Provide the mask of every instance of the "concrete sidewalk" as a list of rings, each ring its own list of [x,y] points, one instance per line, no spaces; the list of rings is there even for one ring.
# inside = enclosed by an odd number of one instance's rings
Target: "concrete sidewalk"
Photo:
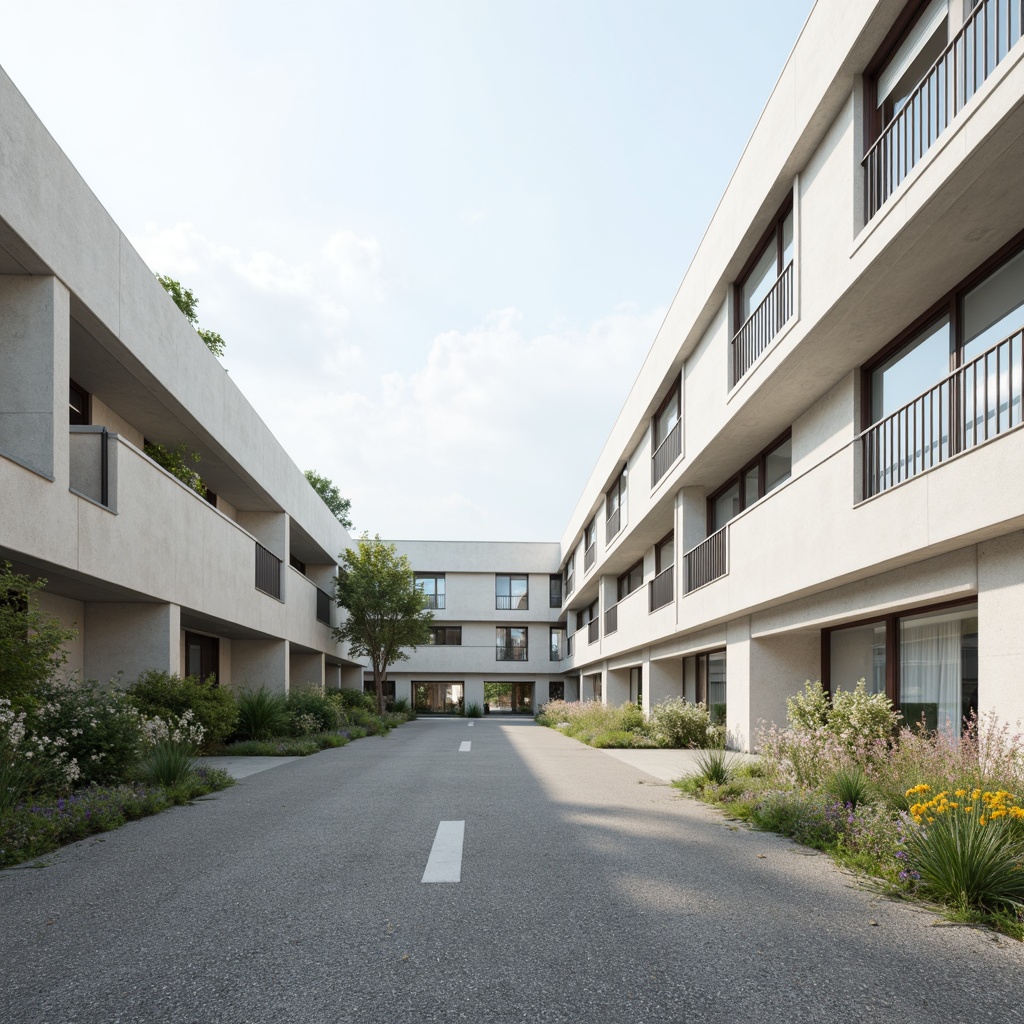
[[[666,782],[672,782],[685,776],[695,774],[698,770],[697,761],[702,751],[688,749],[604,749],[602,752],[624,763]],[[726,756],[732,763],[737,764],[758,760],[756,755],[729,751]]]

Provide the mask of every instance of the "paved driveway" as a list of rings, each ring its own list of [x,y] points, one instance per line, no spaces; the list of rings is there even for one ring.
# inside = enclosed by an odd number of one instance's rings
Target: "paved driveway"
[[[176,1022],[589,1022],[616,1024],[698,1021],[928,1022],[1021,1021],[1024,946],[974,929],[945,925],[925,911],[871,897],[826,860],[777,837],[741,829],[630,764],[526,721],[429,720],[251,775],[226,792],[71,847],[47,859],[48,867],[0,872],[0,1022]],[[458,877],[460,881],[422,882],[429,864],[434,877]]]

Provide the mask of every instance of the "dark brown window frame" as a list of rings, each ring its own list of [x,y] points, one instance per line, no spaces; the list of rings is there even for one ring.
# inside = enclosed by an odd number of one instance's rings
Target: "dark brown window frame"
[[[745,479],[748,472],[757,466],[758,471],[758,495],[753,501],[757,501],[766,496],[764,489],[765,485],[765,459],[788,440],[792,441],[792,430],[790,426],[748,462],[735,474],[731,476],[706,499],[706,517],[707,535],[710,536],[720,528],[714,528],[714,506],[716,501],[735,484],[739,483],[739,497],[742,512],[748,507],[745,503]]]
[[[462,625],[433,625],[430,627],[431,639],[428,645],[433,646],[462,646]],[[440,632],[446,635],[450,633],[457,635],[457,640],[450,640],[446,638],[443,642],[438,643],[437,636]]]
[[[776,247],[776,279],[780,276],[785,268],[784,259],[785,246],[784,241],[784,222],[794,208],[793,194],[791,189],[786,198],[776,214],[770,226],[761,237],[735,279],[733,289],[733,323],[731,333],[734,337],[746,321],[750,314],[744,314],[741,305],[742,290],[753,270],[774,239]],[[795,221],[794,223],[794,242],[795,240]]]
[[[184,667],[186,675],[196,675],[203,681],[213,676],[219,686],[220,674],[220,638],[216,636],[191,630],[184,630],[185,663]],[[200,667],[198,673],[188,671],[188,652],[191,638],[199,641],[200,653]]]
[[[617,584],[616,589],[617,601],[621,601],[626,597],[642,589],[644,580],[644,570],[642,557],[617,578]],[[623,584],[628,582],[634,572],[639,569],[639,581],[636,586],[623,591]]]
[[[432,599],[433,603],[428,603],[427,607],[436,610],[444,610],[446,606],[446,583],[445,586],[445,592],[442,596],[437,594],[437,580],[445,581],[446,573],[433,571],[416,571],[414,574],[414,586],[421,580],[431,579],[435,581],[433,595],[423,594],[428,598],[428,602]],[[441,602],[437,600],[438,596],[441,596]]]
[[[495,605],[497,610],[509,610],[524,611],[529,609],[529,573],[495,573]],[[526,590],[523,596],[525,603],[514,607],[511,606],[513,580],[524,581],[526,585]],[[498,593],[499,581],[503,579],[508,580],[508,595]],[[502,605],[502,598],[508,598],[508,605]]]
[[[92,394],[69,378],[69,425],[88,425],[92,423]],[[77,418],[72,411],[71,392],[76,392],[81,401],[82,410]]]
[[[693,655],[695,667],[695,703],[704,703],[707,707],[708,701],[707,687],[708,683],[708,662],[712,655],[722,654],[726,655],[726,672],[728,676],[728,662],[727,647],[719,646]]]
[[[861,429],[865,430],[873,424],[871,405],[871,377],[875,370],[917,336],[945,317],[949,317],[950,331],[949,362],[948,372],[952,373],[963,364],[963,300],[966,294],[1016,256],[1024,254],[1024,232],[1020,232],[985,260],[873,355],[861,368]]]
[[[549,608],[560,608],[563,601],[563,576],[560,572],[559,574],[549,574]],[[556,587],[557,589],[557,601],[556,598]]]
[[[866,617],[821,628],[821,678],[823,687],[829,696],[833,695],[831,676],[831,633],[881,623],[885,625],[886,671],[886,695],[896,708],[900,709],[899,690],[899,621],[914,616],[980,604],[978,594],[967,598],[959,598],[954,600],[911,607],[894,612]]]

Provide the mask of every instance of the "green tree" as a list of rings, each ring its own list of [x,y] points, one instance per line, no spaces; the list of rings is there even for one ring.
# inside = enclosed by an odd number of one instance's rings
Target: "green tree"
[[[310,484],[328,507],[337,520],[348,530],[352,530],[352,522],[350,518],[350,512],[351,500],[341,496],[339,489],[329,478],[320,475],[314,470],[307,470],[303,473]]]
[[[45,586],[46,580],[35,581],[14,571],[10,563],[0,561],[0,697],[10,699],[16,706],[24,706],[26,700],[30,703],[35,692],[56,674],[66,661],[65,645],[76,637],[77,631],[63,627],[57,618],[39,609],[35,594]]]
[[[180,310],[214,355],[220,357],[224,355],[226,344],[220,333],[199,327],[197,312],[198,300],[191,290],[182,286],[180,282],[169,277],[157,274],[157,279],[171,297]]]
[[[406,556],[397,554],[395,546],[364,534],[354,549],[347,549],[341,556],[341,565],[335,584],[336,602],[349,613],[345,622],[333,630],[336,641],[349,643],[353,655],[371,660],[379,714],[383,714],[385,709],[383,686],[389,664],[408,659],[405,649],[429,643],[432,614],[425,610],[426,598],[416,586],[413,570]]]
[[[184,442],[172,449],[159,444],[146,441],[144,448],[145,454],[182,482],[202,496],[206,495],[207,488],[199,474],[190,464],[199,464],[202,455],[196,450],[190,450]]]

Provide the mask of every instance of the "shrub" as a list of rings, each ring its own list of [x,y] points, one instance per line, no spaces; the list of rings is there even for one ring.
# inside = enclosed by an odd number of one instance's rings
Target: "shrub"
[[[318,741],[319,737],[308,736],[304,737],[279,737],[271,739],[245,740],[230,744],[219,752],[229,756],[305,756],[318,752],[321,748]]]
[[[78,765],[77,786],[94,784],[107,785],[128,779],[144,743],[143,721],[135,708],[124,693],[115,687],[104,687],[93,680],[80,683],[47,683],[38,690],[40,704],[29,718],[38,734],[63,737],[65,753]]]
[[[27,711],[16,711],[8,698],[0,697],[0,782],[3,788],[0,792],[0,805],[13,806],[24,797],[34,794],[66,794],[81,775],[76,760],[67,753],[67,738],[56,734],[52,736],[35,731]]]
[[[367,693],[361,690],[343,688],[332,692],[330,697],[339,702],[346,712],[350,709],[359,709],[373,713],[377,712],[376,694]]]
[[[292,722],[292,731],[299,735],[337,730],[344,720],[344,714],[335,700],[313,687],[297,689],[289,693],[286,699],[287,710]],[[299,718],[306,720],[300,723]]]
[[[154,744],[140,759],[138,773],[141,781],[148,784],[172,787],[179,785],[194,768],[194,752],[192,746],[169,739],[163,739]]]
[[[757,827],[790,836],[800,843],[819,849],[827,849],[836,845],[846,836],[854,821],[852,809],[825,794],[785,790],[763,794],[752,809],[751,820]]]
[[[826,725],[830,706],[829,698],[819,680],[813,683],[807,680],[802,692],[787,698],[787,719],[791,729],[810,732]]]
[[[482,712],[480,706],[474,702],[470,702],[466,708],[466,717],[471,718],[478,718],[482,717]]]
[[[142,714],[150,718],[156,717],[167,720],[171,715],[179,718],[187,711],[193,711],[194,720],[204,729],[204,745],[211,746],[224,742],[235,729],[238,713],[235,698],[230,689],[218,686],[214,675],[202,680],[195,676],[182,677],[157,670],[152,670],[144,673],[127,688],[129,699]]]
[[[269,691],[264,685],[257,690],[245,690],[237,696],[237,731],[244,739],[263,740],[282,735],[288,731],[290,721],[284,695]]]
[[[864,803],[867,797],[869,789],[868,781],[862,769],[858,766],[840,768],[834,773],[826,788],[828,792],[835,796],[841,804],[849,806],[852,811],[860,804]]]
[[[34,594],[45,586],[46,580],[35,581],[14,571],[10,563],[0,561],[0,656],[0,698],[8,698],[20,711],[33,703],[36,690],[55,676],[66,661],[65,645],[77,635],[76,630],[64,628],[57,618],[40,610]]]
[[[908,828],[905,840],[907,868],[903,876],[915,882],[918,893],[961,911],[1024,911],[1024,871],[1020,865],[1024,855],[1021,827],[1024,809],[1017,806],[1014,795],[1006,791],[986,791],[961,787],[949,793],[944,790],[927,799],[932,790],[926,783],[909,789],[906,796],[917,798],[908,811],[914,824]]]
[[[608,748],[635,749],[640,748],[650,748],[656,746],[655,742],[642,734],[633,731],[623,730],[610,730],[593,735],[589,741],[590,746],[603,749]]]
[[[702,747],[707,744],[708,736],[709,716],[706,706],[702,703],[691,703],[674,696],[652,707],[649,726],[650,733],[659,746],[670,748],[687,748]]]

